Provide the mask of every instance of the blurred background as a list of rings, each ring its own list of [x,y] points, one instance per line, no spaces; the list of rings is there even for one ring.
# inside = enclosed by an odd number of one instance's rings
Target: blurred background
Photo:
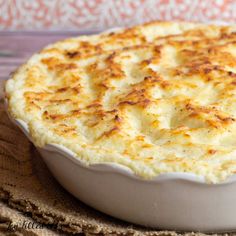
[[[176,19],[192,21],[211,22],[223,22],[232,23],[236,21],[236,0],[0,0],[0,30],[64,30],[100,30],[116,26],[126,26],[153,20],[171,20]]]
[[[153,20],[180,20],[206,22],[217,23],[223,24],[236,22],[236,0],[0,0],[0,95],[2,86],[1,85],[2,81],[8,78],[10,73],[29,58],[34,53],[46,45],[63,38],[85,34],[97,33],[106,29],[119,26],[128,26]]]

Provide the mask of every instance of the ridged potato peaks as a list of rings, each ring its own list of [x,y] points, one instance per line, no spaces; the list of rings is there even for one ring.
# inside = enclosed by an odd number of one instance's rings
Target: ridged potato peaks
[[[60,144],[70,149],[86,164],[109,162],[118,163],[132,169],[136,175],[149,180],[161,173],[178,172],[186,172],[205,177],[207,182],[217,183],[236,173],[236,27],[205,25],[182,22],[153,22],[131,28],[109,33],[67,39],[48,46],[33,56],[13,74],[6,84],[6,94],[9,104],[9,113],[15,118],[24,120],[28,125],[35,144],[41,147],[50,142]]]

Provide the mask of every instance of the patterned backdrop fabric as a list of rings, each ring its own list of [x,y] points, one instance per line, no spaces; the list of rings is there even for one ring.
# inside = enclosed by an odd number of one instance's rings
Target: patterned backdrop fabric
[[[0,29],[4,30],[21,29],[25,30],[46,29],[56,29],[87,30],[102,29],[117,26],[124,26],[155,20],[169,20],[174,19],[207,22],[217,22],[236,23],[236,0],[0,0]]]

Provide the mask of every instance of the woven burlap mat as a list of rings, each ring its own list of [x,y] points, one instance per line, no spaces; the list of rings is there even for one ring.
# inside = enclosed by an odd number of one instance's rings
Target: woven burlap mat
[[[7,235],[64,235],[69,233],[91,235],[97,234],[102,235],[167,235],[175,236],[180,235],[206,235],[199,233],[191,233],[179,234],[175,232],[160,231],[144,228],[120,221],[94,210],[77,200],[60,186],[52,176],[38,154],[36,150],[18,128],[10,122],[3,108],[3,102],[0,100],[0,200],[0,234]],[[26,227],[30,222],[35,223],[34,227]],[[37,223],[44,227],[37,228]]]

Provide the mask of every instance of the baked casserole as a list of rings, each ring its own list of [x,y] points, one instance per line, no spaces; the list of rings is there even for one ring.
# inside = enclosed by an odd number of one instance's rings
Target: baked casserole
[[[86,165],[107,162],[117,163],[129,168],[138,176],[144,179],[150,179],[162,173],[181,172],[193,173],[205,177],[207,182],[218,183],[236,173],[236,34],[236,26],[219,26],[182,22],[153,22],[113,32],[67,39],[48,46],[34,55],[12,75],[6,84],[5,90],[10,115],[26,122],[35,145],[41,147],[50,143],[60,144],[72,150]]]

